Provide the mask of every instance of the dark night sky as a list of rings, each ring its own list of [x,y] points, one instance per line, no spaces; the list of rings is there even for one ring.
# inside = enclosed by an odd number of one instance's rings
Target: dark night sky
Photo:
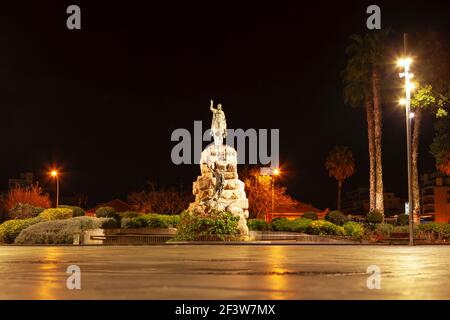
[[[366,9],[370,2],[274,2],[270,5],[256,2],[245,6],[227,1],[194,2],[190,3],[146,2],[41,1],[31,2],[2,7],[0,23],[0,135],[2,143],[0,162],[0,189],[6,189],[8,179],[28,170],[43,175],[54,162],[63,168],[62,194],[86,193],[92,204],[118,197],[124,198],[129,191],[142,189],[146,180],[154,180],[161,184],[191,184],[200,171],[197,165],[172,165],[169,152],[176,143],[170,141],[171,132],[178,127],[193,130],[193,120],[203,120],[206,127],[210,123],[209,98],[222,102],[230,128],[280,128],[281,162],[287,173],[282,182],[297,199],[321,207],[334,206],[336,182],[329,178],[323,164],[327,153],[334,144],[348,145],[353,149],[357,162],[357,174],[348,181],[346,189],[368,183],[367,135],[364,111],[350,108],[343,104],[340,73],[345,64],[345,49],[350,34],[365,32]],[[382,27],[394,27],[396,44],[390,53],[394,59],[400,51],[402,33],[420,31],[430,27],[450,35],[450,12],[446,1],[391,1],[384,4],[378,0],[382,10]],[[387,95],[384,105],[384,133],[383,140],[385,189],[405,196],[406,170],[404,112],[393,103],[397,96]],[[431,116],[424,120],[421,150],[421,170],[432,170],[435,165],[427,149],[433,135]],[[82,31],[66,30],[66,6],[77,3],[82,9]],[[392,69],[392,78],[397,81],[396,69]]]

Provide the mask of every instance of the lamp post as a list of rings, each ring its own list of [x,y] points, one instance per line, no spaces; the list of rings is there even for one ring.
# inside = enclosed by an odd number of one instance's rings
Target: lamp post
[[[405,105],[406,117],[406,126],[407,146],[408,190],[408,205],[409,227],[409,245],[414,245],[413,235],[414,223],[414,215],[413,211],[414,205],[413,203],[414,201],[412,193],[412,186],[411,179],[412,175],[411,160],[411,121],[413,117],[413,113],[410,112],[411,96],[411,90],[414,89],[414,85],[410,81],[413,75],[410,71],[410,66],[412,62],[412,59],[406,57],[398,61],[398,65],[404,69],[404,72],[399,74],[400,78],[405,78],[405,86],[406,98],[402,99],[400,103]],[[406,56],[407,41],[407,37],[405,33],[404,38],[404,50]]]
[[[56,179],[56,208],[58,208],[59,204],[59,172],[56,170],[52,170],[50,173],[51,176]]]
[[[273,214],[275,206],[274,203],[274,184],[276,176],[278,176],[280,174],[280,170],[277,168],[275,168],[272,172],[272,204],[272,217],[270,218],[273,218]]]

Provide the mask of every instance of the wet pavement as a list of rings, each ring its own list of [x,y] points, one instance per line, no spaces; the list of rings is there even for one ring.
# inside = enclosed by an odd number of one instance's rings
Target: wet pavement
[[[165,245],[161,246],[96,246],[92,247],[68,246],[0,246],[0,299],[450,299],[450,246],[301,246],[286,246],[280,245],[264,246]],[[65,272],[69,265],[78,265],[81,271],[81,290],[69,290],[65,284],[69,275]],[[367,268],[373,264],[381,269],[381,289],[371,289],[367,288]]]

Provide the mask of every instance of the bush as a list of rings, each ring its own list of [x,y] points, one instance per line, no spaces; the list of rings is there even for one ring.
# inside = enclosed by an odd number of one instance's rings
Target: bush
[[[196,240],[204,236],[215,236],[219,239],[224,240],[227,238],[235,239],[239,239],[239,230],[237,229],[239,218],[227,212],[214,212],[209,215],[199,216],[201,215],[194,215],[187,211],[182,213],[175,240],[187,241]]]
[[[292,232],[307,233],[309,229],[312,222],[312,220],[303,218],[298,218],[292,221],[291,220],[291,224],[290,228]]]
[[[118,224],[116,220],[112,218],[100,218],[84,216],[80,216],[82,217],[76,217],[72,219],[80,222],[80,227],[82,230],[95,229],[99,228],[104,229],[108,229],[117,228]]]
[[[318,218],[317,213],[311,211],[309,212],[305,212],[302,217],[302,218],[312,220],[318,220]]]
[[[20,233],[23,230],[34,224],[38,223],[42,220],[40,218],[36,217],[37,218],[21,219],[9,220],[5,222],[0,225],[0,242],[9,243],[13,243],[16,238]]]
[[[345,235],[356,239],[362,239],[362,238],[364,235],[364,228],[362,224],[350,221],[344,224],[343,227],[345,231]]]
[[[71,209],[67,208],[51,208],[43,211],[39,216],[42,220],[46,221],[55,220],[60,220],[72,218],[73,212]]]
[[[266,231],[271,229],[271,228],[270,224],[260,219],[250,219],[248,220],[247,221],[247,225],[249,229],[249,230],[256,231]]]
[[[376,226],[375,232],[379,235],[380,235],[384,238],[388,238],[390,237],[390,233],[393,231],[394,227],[393,225],[389,224],[380,224]]]
[[[72,219],[67,220],[55,220],[43,222],[33,225],[21,231],[21,232],[14,242],[17,244],[72,244],[74,234],[81,233],[80,221]]]
[[[375,224],[381,223],[383,220],[383,214],[380,212],[375,210],[370,212],[369,212],[366,217],[368,223]]]
[[[439,223],[431,222],[433,223],[422,224],[418,227],[421,233],[423,233],[429,237],[448,240],[450,239],[450,224],[446,223]]]
[[[308,229],[309,233],[317,235],[332,235],[343,236],[345,235],[345,231],[343,227],[342,226],[338,226],[328,221],[320,220],[314,220],[316,221],[312,221]]]
[[[404,226],[409,224],[409,216],[403,213],[397,216],[397,219],[396,224],[399,226]]]
[[[59,205],[58,208],[67,208],[72,210],[72,216],[75,217],[85,216],[85,212],[82,208],[77,206]]]
[[[95,213],[97,218],[118,218],[119,216],[113,207],[99,207],[96,211]]]
[[[126,211],[124,212],[120,212],[119,214],[120,218],[135,218],[139,216],[140,214],[139,212],[133,211]]]
[[[123,228],[146,228],[144,227],[153,228],[165,228],[176,227],[180,220],[180,215],[171,215],[149,214],[139,215],[139,216],[135,218],[126,218],[122,219],[121,226]]]
[[[9,214],[8,214],[11,219],[23,219],[35,217],[45,210],[45,208],[37,207],[30,204],[24,203],[17,203],[14,207],[10,209]]]
[[[291,231],[290,221],[286,218],[276,218],[272,220],[271,225],[271,229],[274,231],[287,231],[287,232]]]
[[[339,211],[331,211],[326,214],[325,219],[326,220],[339,226],[343,226],[348,220],[346,216],[346,215]]]
[[[64,220],[53,220],[41,222],[30,226],[22,230],[15,240],[15,244],[72,244],[74,235],[79,234],[85,230],[101,228],[105,229],[117,227],[117,222],[112,218],[99,218],[83,216]]]

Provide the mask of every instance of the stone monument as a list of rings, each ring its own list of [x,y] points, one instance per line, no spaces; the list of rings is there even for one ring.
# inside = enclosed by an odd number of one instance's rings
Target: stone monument
[[[228,212],[235,216],[239,217],[238,228],[240,235],[244,237],[248,236],[248,229],[246,221],[248,217],[248,200],[245,193],[244,187],[244,183],[238,179],[237,166],[237,153],[235,149],[223,143],[223,140],[226,136],[226,122],[225,115],[220,104],[214,109],[212,99],[210,109],[213,113],[213,117],[211,129],[211,134],[214,139],[214,143],[205,148],[201,155],[200,164],[201,174],[193,184],[193,193],[195,197],[195,201],[190,204],[188,210],[194,214],[208,214],[213,211]]]

